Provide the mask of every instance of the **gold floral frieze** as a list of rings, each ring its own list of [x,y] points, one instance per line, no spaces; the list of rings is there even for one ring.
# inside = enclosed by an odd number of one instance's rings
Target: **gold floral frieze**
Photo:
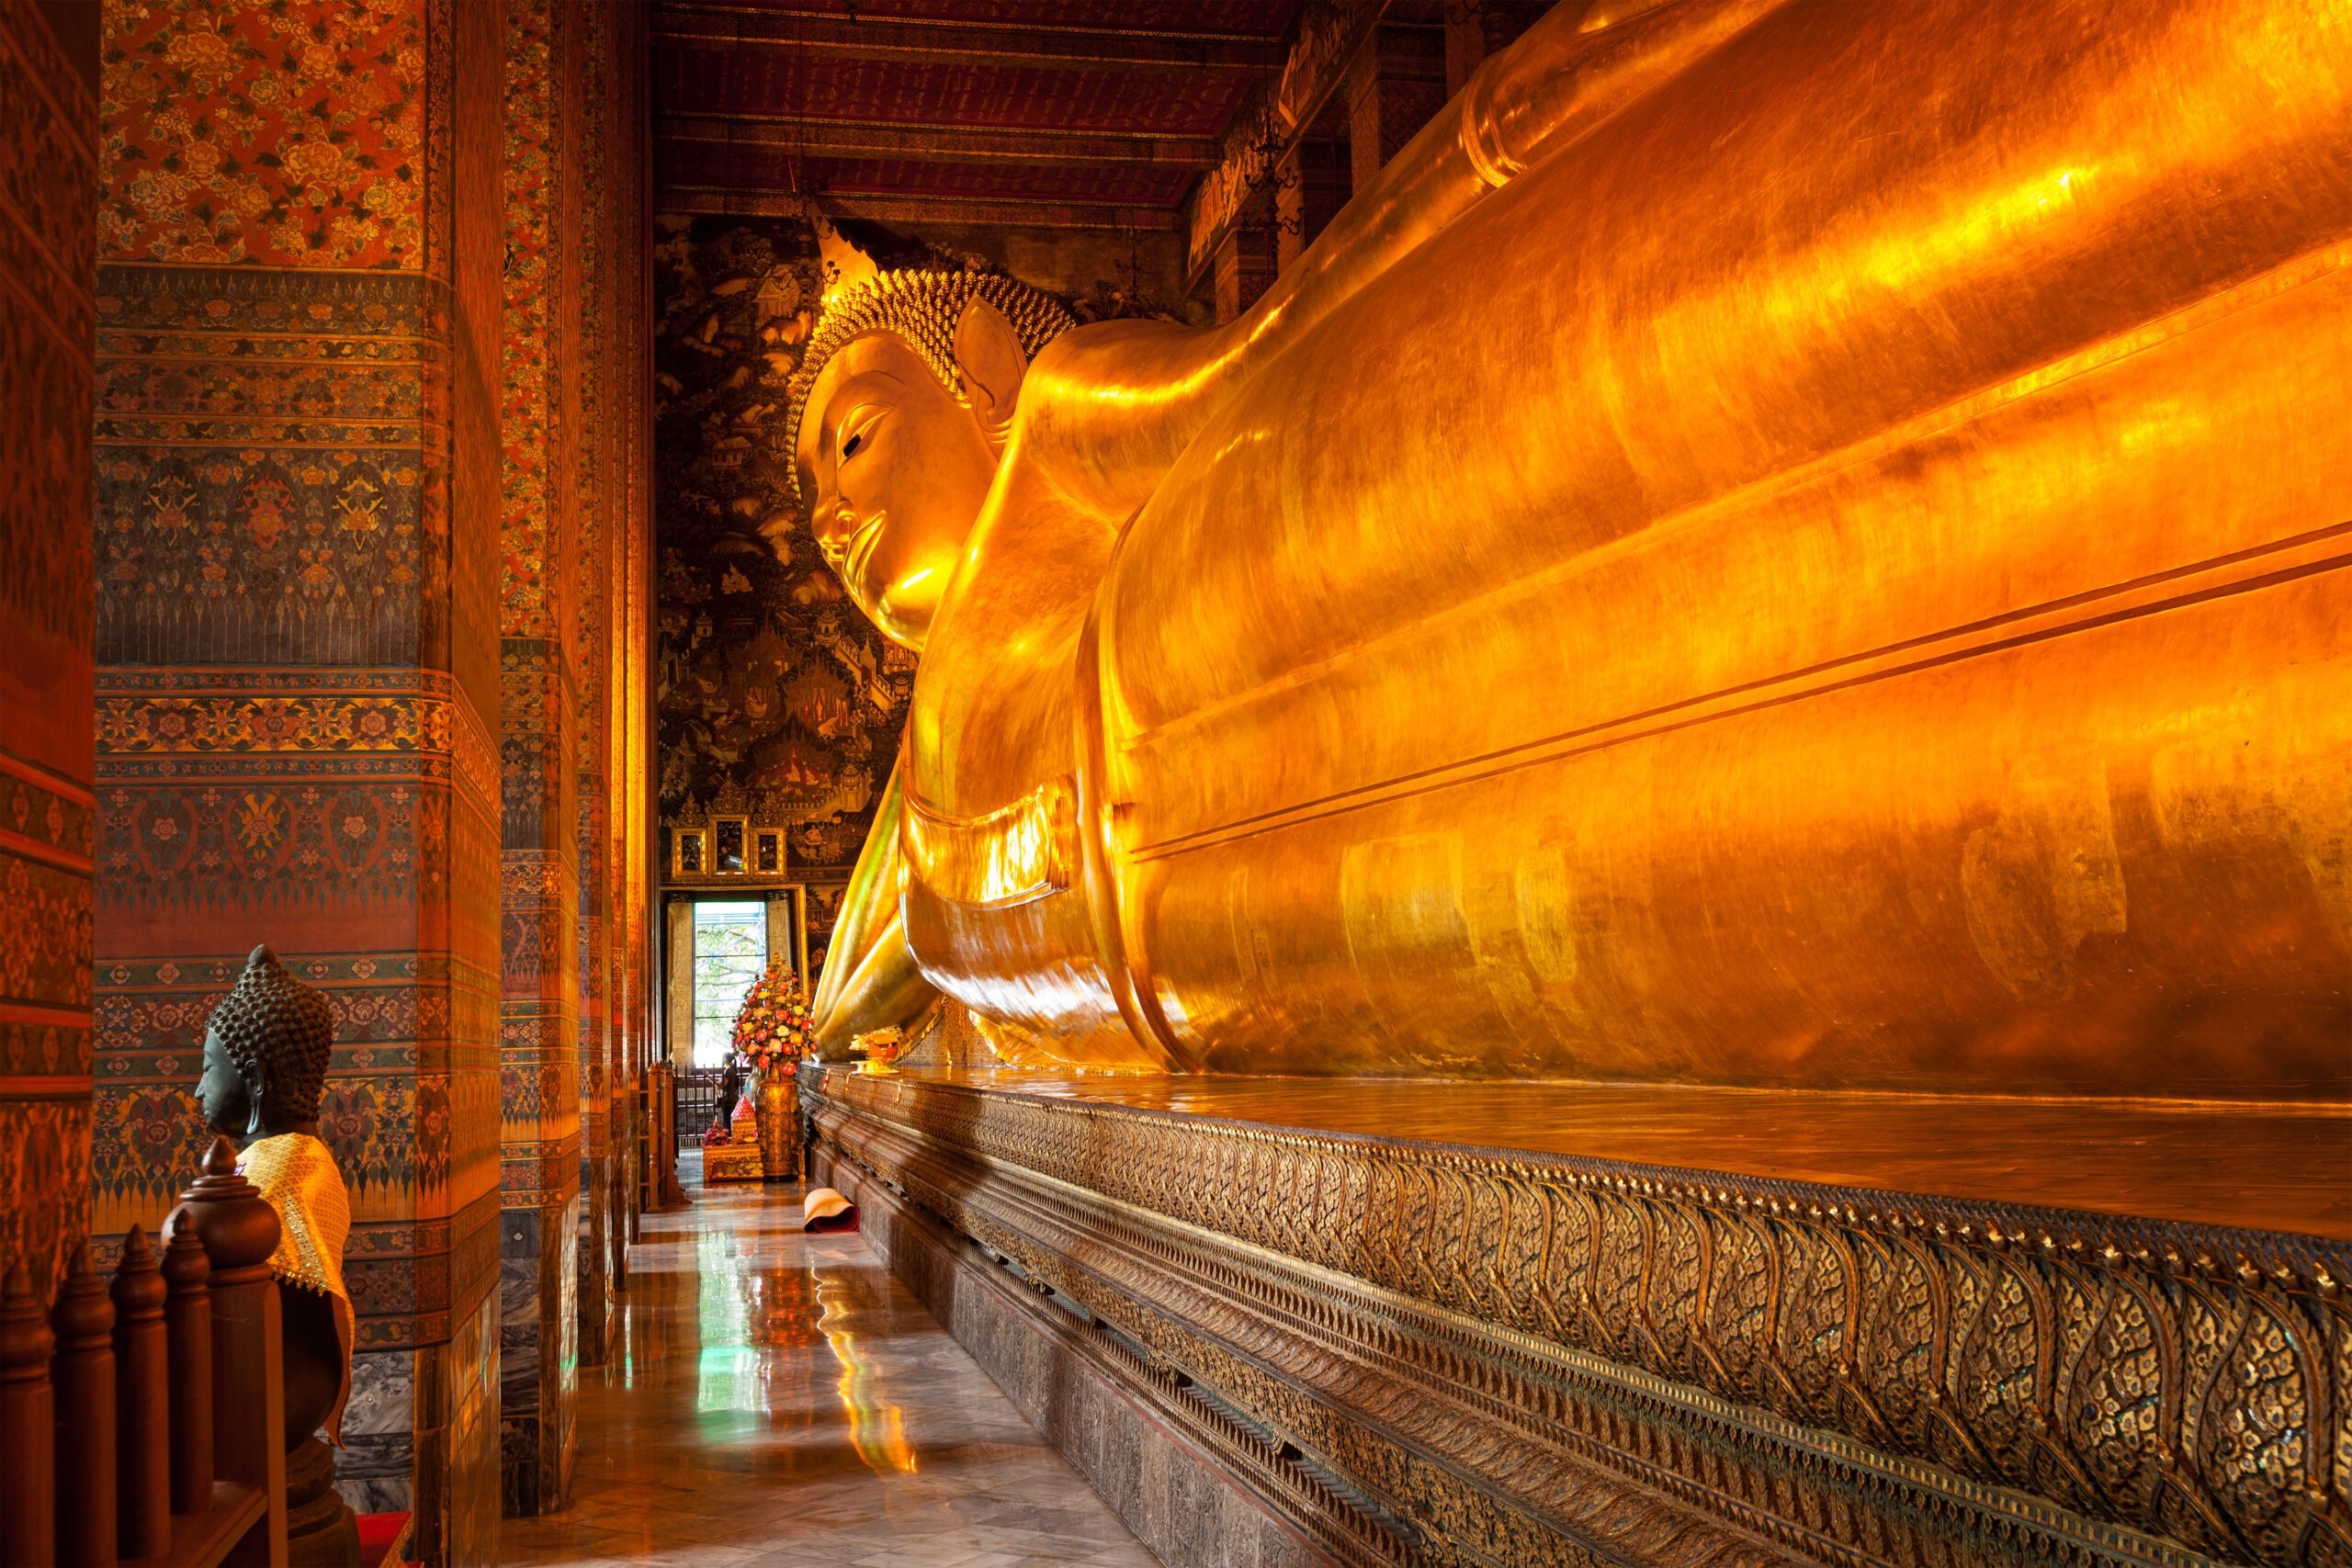
[[[1311,1134],[890,1077],[827,1075],[823,1091],[866,1127],[898,1129],[933,1159],[1041,1177],[1133,1213],[1222,1236],[1481,1329],[1506,1362],[1523,1346],[1608,1369],[1743,1418],[1774,1422],[1928,1484],[2019,1498],[2126,1544],[2090,1548],[2092,1557],[2198,1556],[2277,1565],[2352,1562],[2346,1483],[2352,1474],[2352,1416],[2338,1394],[2352,1370],[2352,1337],[2340,1287],[2352,1248],[2313,1238],[1336,1134]],[[968,1181],[947,1201],[975,1207]]]

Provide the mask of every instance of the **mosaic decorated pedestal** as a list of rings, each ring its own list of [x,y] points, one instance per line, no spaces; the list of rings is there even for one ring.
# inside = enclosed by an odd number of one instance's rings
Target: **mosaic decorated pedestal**
[[[2132,1106],[1466,1085],[830,1073],[812,1077],[817,1178],[859,1203],[866,1238],[1164,1561],[1412,1564],[1863,1564],[2318,1568],[2351,1562],[2351,1321],[2340,1283],[2352,1269],[2345,1108]]]

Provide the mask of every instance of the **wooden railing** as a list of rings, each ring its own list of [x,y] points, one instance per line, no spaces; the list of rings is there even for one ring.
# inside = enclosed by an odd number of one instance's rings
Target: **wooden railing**
[[[283,1378],[278,1292],[268,1267],[280,1229],[275,1211],[236,1170],[234,1152],[220,1140],[165,1224],[160,1257],[141,1227],[132,1226],[110,1284],[93,1269],[87,1243],[77,1248],[53,1304],[45,1314],[21,1263],[0,1284],[0,1566],[153,1564],[203,1568],[218,1563],[286,1563]]]

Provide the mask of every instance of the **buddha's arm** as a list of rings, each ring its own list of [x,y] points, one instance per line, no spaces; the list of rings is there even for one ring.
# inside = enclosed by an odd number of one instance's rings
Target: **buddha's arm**
[[[1112,322],[1071,331],[1044,350],[1023,386],[1018,457],[1046,475],[1069,500],[1116,523],[1148,501],[1170,468],[1224,404],[1264,367],[1348,300],[1537,159],[1556,153],[1646,96],[1786,0],[1598,0],[1589,5],[1558,5],[1511,48],[1486,61],[1459,96],[1349,202],[1302,256],[1237,321],[1213,329],[1190,329],[1150,321]]]
[[[846,1049],[854,1034],[908,1022],[937,995],[917,970],[904,936],[899,907],[904,871],[899,844],[903,796],[899,784],[903,761],[892,770],[876,819],[845,895],[825,964],[812,1000],[820,1053],[832,1056]]]
[[[1153,322],[1114,322],[1065,333],[1031,367],[1006,458],[928,639],[910,723],[906,784],[930,814],[973,830],[1060,787],[1078,788],[1100,741],[1074,747],[1073,650],[1135,504],[1159,488],[1176,455],[1280,353],[1444,230],[1540,151],[1552,152],[1651,91],[1768,9],[1769,0],[1687,0],[1611,24],[1591,6],[1565,7],[1483,70],[1458,101],[1393,161],[1248,317],[1205,333]],[[981,1013],[1022,1017],[1078,1059],[1161,1065],[1184,1055],[1146,1018],[1154,1004],[1121,959],[1108,885],[1006,908],[995,856],[920,853],[908,866],[905,940],[928,971]],[[861,1006],[857,1029],[879,1027],[878,1014]]]
[[[856,1035],[888,1027],[908,1025],[939,995],[922,975],[906,941],[902,922],[895,914],[872,947],[862,956],[829,1008],[820,1010],[818,1031],[819,1054],[833,1060],[848,1048]]]

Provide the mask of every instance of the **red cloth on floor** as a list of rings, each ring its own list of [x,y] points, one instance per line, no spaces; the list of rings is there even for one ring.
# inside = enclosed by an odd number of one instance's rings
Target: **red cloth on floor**
[[[387,1553],[406,1529],[411,1517],[407,1511],[356,1516],[362,1568],[382,1568]]]

